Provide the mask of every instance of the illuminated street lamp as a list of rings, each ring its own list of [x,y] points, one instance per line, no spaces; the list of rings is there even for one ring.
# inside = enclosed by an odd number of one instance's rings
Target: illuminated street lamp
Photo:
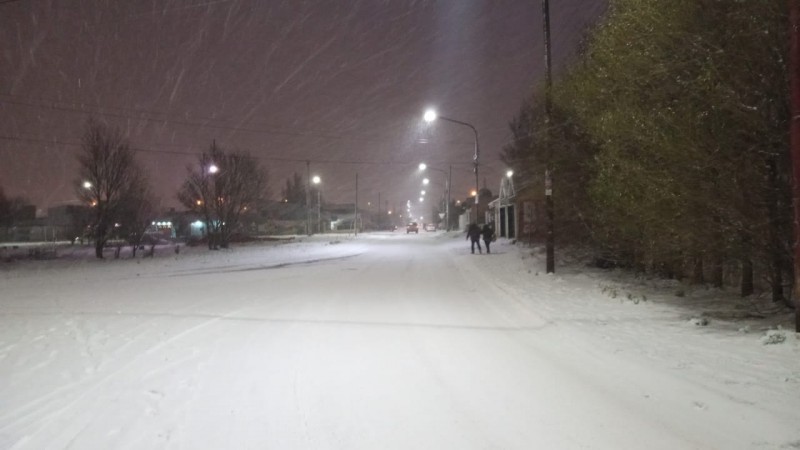
[[[213,174],[215,174],[220,171],[219,170],[218,166],[214,165],[216,164],[210,164],[208,168],[208,173]]]
[[[507,178],[511,178],[513,175],[513,170],[511,170],[509,169],[506,173]]]
[[[434,110],[430,109],[424,113],[424,120],[429,123],[430,123],[438,119],[468,127],[473,131],[474,137],[474,153],[473,158],[475,178],[475,220],[477,224],[479,219],[478,215],[479,211],[478,207],[479,201],[478,193],[480,189],[479,184],[478,168],[479,162],[479,152],[478,133],[475,127],[469,123],[449,118],[442,116],[438,116]]]
[[[451,166],[449,172],[445,172],[444,170],[430,167],[431,170],[437,171],[443,173],[445,176],[445,194],[446,198],[445,209],[445,226],[447,231],[450,231],[450,216],[449,212],[450,196],[450,188],[451,184],[450,182],[452,170]],[[419,166],[420,171],[428,170],[428,166],[424,163],[420,163]],[[427,178],[423,178],[423,184],[427,184],[431,181]]]
[[[318,228],[318,233],[320,233],[322,228],[321,217],[321,191],[320,187],[317,187],[317,192],[318,196],[317,203],[317,213],[318,218],[317,222]],[[315,185],[319,185],[321,182],[321,178],[318,176],[314,176],[312,179],[312,183]]]
[[[92,183],[88,181],[84,181],[83,185],[82,183],[83,188],[87,189],[91,189],[93,185],[92,184]]]

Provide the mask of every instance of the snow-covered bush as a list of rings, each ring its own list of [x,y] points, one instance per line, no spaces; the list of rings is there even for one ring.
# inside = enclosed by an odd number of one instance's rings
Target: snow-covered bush
[[[762,338],[762,342],[764,345],[775,344],[783,343],[786,339],[786,334],[784,330],[780,329],[774,330],[768,330]]]

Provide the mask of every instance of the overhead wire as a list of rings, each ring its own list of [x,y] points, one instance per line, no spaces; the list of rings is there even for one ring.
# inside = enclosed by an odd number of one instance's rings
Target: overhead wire
[[[360,165],[417,165],[418,161],[391,161],[343,159],[337,160],[332,159],[310,158],[294,158],[254,155],[250,155],[255,159],[267,161],[294,162],[310,162],[318,164],[337,164]],[[0,140],[24,142],[49,145],[60,145],[72,147],[81,147],[83,144],[79,142],[72,142],[59,138],[50,139],[36,138],[31,138],[16,136],[0,135]],[[164,150],[131,146],[130,149],[135,152],[145,153],[166,154],[185,156],[198,157],[202,152],[190,151]],[[454,166],[461,165],[470,165],[473,163],[465,162],[435,162],[435,164],[449,164]]]

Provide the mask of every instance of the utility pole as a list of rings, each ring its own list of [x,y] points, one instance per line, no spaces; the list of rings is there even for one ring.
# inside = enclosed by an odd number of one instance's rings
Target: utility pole
[[[449,166],[448,176],[446,182],[446,205],[445,212],[446,222],[445,227],[446,231],[450,231],[450,190],[452,171],[452,165]]]
[[[307,171],[307,182],[305,199],[306,219],[306,233],[309,237],[311,234],[311,228],[310,223],[311,219],[310,200],[310,189],[311,185],[310,174],[310,161],[308,160],[306,161]]]
[[[358,218],[358,173],[356,173],[355,178],[355,197],[354,216],[353,223],[354,235],[357,236],[358,232],[358,226],[357,222]]]
[[[790,83],[790,152],[792,164],[792,200],[794,216],[794,241],[793,245],[794,265],[793,296],[796,318],[796,332],[800,332],[800,74],[797,73],[800,69],[800,0],[789,0],[790,35],[789,75]]]
[[[549,0],[542,0],[542,6],[545,58],[545,138],[547,155],[546,160],[545,185],[546,207],[547,224],[546,229],[546,273],[554,273],[555,269],[554,254],[554,208],[552,196],[552,179],[553,173],[552,161],[553,157],[552,153],[552,145],[550,141],[550,133],[552,106],[551,91],[552,86],[551,67],[551,52],[550,31],[549,8]]]

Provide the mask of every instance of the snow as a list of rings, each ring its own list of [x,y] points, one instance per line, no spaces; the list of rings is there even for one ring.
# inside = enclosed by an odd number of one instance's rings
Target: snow
[[[463,235],[438,232],[415,235],[395,233],[302,237],[292,241],[245,245],[214,253],[202,248],[159,248],[156,257],[95,261],[86,247],[55,260],[2,263],[0,274],[0,449],[119,448],[432,449],[535,448],[584,449],[759,449],[800,448],[800,338],[791,331],[791,313],[761,300],[741,300],[726,291],[687,288],[667,281],[635,279],[623,273],[590,269],[577,264],[559,265],[556,275],[544,275],[540,252],[499,239],[491,254],[471,255]]]

